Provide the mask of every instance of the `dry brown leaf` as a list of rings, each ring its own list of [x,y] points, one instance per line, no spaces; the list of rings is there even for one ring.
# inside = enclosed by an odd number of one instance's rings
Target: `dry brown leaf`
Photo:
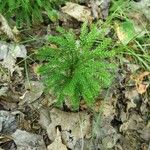
[[[48,109],[43,108],[45,109],[41,108],[40,111],[40,118],[39,123],[44,129],[48,129],[47,128],[51,122],[50,115],[50,114],[48,110]]]
[[[118,23],[113,24],[115,25],[116,32],[118,37],[120,41],[124,41],[124,40],[126,37],[125,33],[121,31],[121,28]]]
[[[103,116],[108,117],[112,116],[116,113],[115,112],[114,106],[109,104],[109,102],[103,102],[101,106],[103,110]]]
[[[21,71],[19,71],[23,68],[21,68],[17,65],[15,64],[17,60],[17,58],[26,58],[27,52],[27,51],[24,45],[15,44],[11,44],[4,42],[0,41],[0,65],[1,63],[3,67],[8,69],[10,72],[12,76],[12,73],[15,71],[17,71],[19,75],[20,74],[21,77]]]
[[[16,116],[10,112],[9,111],[1,110],[0,111],[0,133],[3,134],[11,134],[16,130],[18,126]]]
[[[45,128],[46,128],[48,136],[51,141],[54,141],[57,135],[56,131],[56,127],[60,126],[63,133],[65,133],[65,135],[63,134],[62,139],[66,143],[67,147],[72,148],[78,140],[84,138],[82,137],[89,138],[90,138],[91,134],[91,117],[88,113],[84,111],[84,112],[75,113],[71,112],[65,112],[55,108],[53,108],[53,109],[46,113],[46,112],[40,115],[40,124]],[[67,131],[68,132],[70,132],[69,140],[68,141],[68,136],[66,136]],[[50,113],[50,118],[48,117],[47,113]],[[50,119],[50,123],[49,125],[49,121]]]
[[[26,92],[20,97],[21,101],[20,100],[19,105],[22,106],[26,101],[29,105],[30,103],[34,104],[32,103],[36,102],[37,99],[40,98],[41,94],[42,95],[44,88],[43,84],[41,82],[37,81],[27,81],[26,80],[25,85]]]
[[[130,78],[135,81],[136,90],[137,90],[139,94],[142,94],[146,92],[148,87],[149,87],[149,83],[147,82],[145,82],[143,81],[145,77],[149,76],[150,74],[150,72],[146,71],[142,73],[137,76],[131,76]]]
[[[15,35],[14,35],[12,30],[8,24],[7,20],[5,18],[1,13],[0,16],[0,24],[1,22],[0,28],[0,32],[2,32],[6,34],[9,38],[15,41],[16,41]]]
[[[17,146],[17,150],[31,150],[35,149],[36,150],[47,150],[45,144],[43,140],[43,137],[40,135],[35,134],[27,132],[23,130],[18,129],[10,136],[12,136],[14,141]]]
[[[101,11],[103,19],[106,19],[108,17],[109,9],[110,4],[111,0],[102,0],[101,9],[102,13]]]
[[[149,74],[150,76],[150,72],[146,71],[144,72],[143,73],[138,76],[140,77],[137,77],[136,82],[136,88],[139,94],[142,94],[146,92],[149,85],[150,84],[144,83],[143,84],[144,77],[148,76]]]
[[[52,139],[52,137],[55,138],[56,134],[55,129],[59,124],[63,130],[71,131],[72,135],[77,139],[88,136],[89,135],[91,130],[90,115],[89,115],[85,112],[75,113],[71,113],[65,112],[57,109],[53,109],[50,111],[50,115],[52,123],[49,125],[48,129],[48,133]],[[81,132],[81,126],[82,128],[82,135]]]
[[[100,18],[100,9],[99,7],[101,3],[99,0],[94,1],[96,0],[90,0],[90,5],[93,17],[97,19]]]
[[[149,75],[150,73],[150,72],[146,71],[139,75],[139,77],[137,78],[139,81],[143,81],[144,77]]]
[[[140,37],[143,36],[147,33],[148,35],[148,32],[146,28],[146,27],[148,23],[145,17],[142,13],[135,10],[136,11],[132,11],[127,14],[130,20],[131,19],[133,21],[134,25],[135,32],[139,34],[136,36]]]
[[[15,147],[14,143],[15,144],[12,137],[9,135],[1,135],[0,138],[0,150],[5,150],[8,149],[12,148],[12,150],[14,145]],[[4,149],[2,149],[2,148],[3,148]]]
[[[3,135],[1,136],[0,137],[0,144],[5,143],[12,140],[12,137],[8,135]]]
[[[150,0],[138,0],[138,2],[134,1],[131,2],[133,3],[131,3],[134,9],[135,9],[141,13],[145,15],[145,16],[150,22],[150,14],[149,16],[150,12],[150,8],[149,10],[150,2]]]
[[[74,3],[70,2],[68,2],[67,1],[66,6],[62,7],[62,12],[67,14],[72,17],[78,20],[79,21],[84,22],[88,20],[90,22],[92,22],[93,18],[92,18],[90,9],[88,7],[79,5],[79,4]]]
[[[131,21],[125,21],[121,22],[117,21],[114,23],[114,27],[116,31],[118,38],[123,45],[127,45],[130,41],[134,39],[134,38],[137,34],[135,31],[133,22]]]
[[[48,150],[59,150],[57,149],[62,150],[67,150],[67,147],[62,143],[61,134],[58,128],[57,129],[57,134],[55,139],[54,142],[47,147]]]
[[[146,92],[149,85],[150,84],[145,84],[141,83],[136,86],[136,87],[139,94],[142,94]]]

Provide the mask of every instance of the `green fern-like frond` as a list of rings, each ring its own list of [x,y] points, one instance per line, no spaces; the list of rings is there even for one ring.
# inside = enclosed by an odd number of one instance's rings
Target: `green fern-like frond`
[[[18,26],[23,26],[21,25],[26,24],[29,26],[33,23],[35,23],[42,22],[43,20],[43,14],[41,14],[45,11],[50,19],[53,21],[57,18],[57,13],[55,10],[58,6],[59,5],[65,2],[65,0],[1,0],[0,3],[0,13],[2,13],[8,20],[11,18],[15,18]]]
[[[111,39],[107,38],[101,38],[101,32],[97,28],[95,24],[88,33],[88,28],[86,23],[84,23],[81,30],[81,33],[78,39],[72,31],[66,31],[62,28],[59,27],[58,30],[60,34],[56,36],[49,36],[49,42],[55,46],[55,48],[50,46],[46,46],[39,50],[38,55],[40,60],[44,61],[42,66],[38,70],[41,75],[47,89],[51,90],[57,97],[59,103],[65,102],[64,101],[69,98],[72,104],[72,106],[78,108],[81,98],[89,105],[94,104],[95,98],[99,95],[101,88],[107,88],[111,84],[112,78],[112,73],[114,69],[114,64],[109,62],[109,58],[111,58],[115,55],[115,51],[111,50],[112,44]]]

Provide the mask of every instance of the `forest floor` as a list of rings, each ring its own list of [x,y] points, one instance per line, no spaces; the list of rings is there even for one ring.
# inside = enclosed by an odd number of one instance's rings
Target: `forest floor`
[[[42,24],[34,25],[30,28],[15,29],[0,13],[0,30],[5,34],[1,34],[0,49],[0,150],[66,150],[68,149],[77,150],[150,150],[150,87],[149,89],[150,81],[150,23],[150,0],[142,0],[138,2],[132,2],[134,7],[127,12],[120,6],[114,14],[110,4],[111,0],[107,0],[102,3],[98,0],[84,1],[77,1],[72,2],[60,7],[60,14],[59,21],[53,22],[46,19]],[[108,18],[107,31],[109,36],[114,39],[116,43],[120,42],[124,46],[128,46],[134,50],[130,50],[125,53],[116,56],[116,61],[117,67],[113,83],[108,89],[103,90],[93,106],[90,109],[85,103],[81,103],[80,110],[76,112],[71,111],[65,106],[61,108],[57,108],[53,105],[55,98],[50,94],[46,94],[39,75],[36,71],[41,62],[35,56],[39,48],[45,44],[47,36],[51,34],[56,34],[56,27],[59,25],[68,28],[72,28],[74,32],[78,35],[82,24],[86,19],[90,23],[99,21],[99,26],[101,26],[102,22]],[[11,52],[15,47],[15,52]],[[132,30],[134,27],[134,34]]]

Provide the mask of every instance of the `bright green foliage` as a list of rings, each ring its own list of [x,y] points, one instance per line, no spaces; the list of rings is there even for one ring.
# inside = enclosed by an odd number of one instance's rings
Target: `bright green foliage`
[[[109,72],[113,72],[114,65],[108,62],[108,58],[114,57],[114,51],[110,51],[112,44],[111,39],[102,36],[100,31],[98,30],[96,26],[92,27],[90,32],[88,32],[88,28],[85,22],[82,27],[81,32],[79,40],[72,31],[67,32],[63,29],[59,27],[58,30],[61,35],[55,36],[49,36],[49,40],[51,44],[55,44],[57,47],[46,46],[41,49],[38,54],[39,55],[39,59],[45,62],[39,69],[39,72],[42,76],[47,89],[49,89],[57,96],[59,104],[63,102],[65,98],[70,100],[74,108],[78,108],[80,100],[82,99],[89,105],[93,104],[95,99],[99,94],[100,90],[109,86],[111,82],[113,75]]]
[[[28,25],[32,25],[30,24],[34,22],[42,22],[43,20],[42,12],[44,12],[45,11],[51,20],[54,20],[56,17],[56,11],[53,9],[57,6],[63,2],[65,1],[63,0],[0,0],[0,13],[1,13],[8,19],[10,19],[12,17],[16,18],[17,25],[19,25],[19,26],[25,23]]]

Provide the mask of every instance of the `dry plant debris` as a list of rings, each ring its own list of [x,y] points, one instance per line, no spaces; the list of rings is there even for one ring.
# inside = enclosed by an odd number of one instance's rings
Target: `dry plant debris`
[[[111,16],[110,8],[113,0],[72,0],[64,6],[59,5],[60,17],[58,22],[49,22],[42,11],[44,23],[33,26],[29,29],[25,27],[17,30],[15,24],[15,17],[12,17],[12,22],[7,21],[4,14],[0,14],[0,101],[0,150],[65,150],[69,149],[74,150],[125,150],[150,150],[150,122],[149,118],[150,110],[150,72],[144,68],[130,57],[121,58],[122,63],[119,63],[119,68],[117,68],[117,72],[115,83],[106,97],[107,101],[101,100],[105,98],[101,94],[99,99],[90,109],[85,103],[81,104],[79,112],[68,112],[65,107],[69,108],[69,104],[63,108],[56,108],[54,104],[56,98],[49,93],[44,94],[44,87],[40,80],[40,76],[36,75],[36,69],[34,65],[38,66],[39,64],[35,57],[29,55],[35,52],[37,48],[45,42],[45,39],[35,39],[40,37],[38,35],[46,38],[50,34],[57,34],[55,29],[58,25],[73,29],[77,35],[79,35],[81,23],[86,21],[90,22],[97,22],[100,29],[104,29],[101,24],[105,19],[107,24],[107,17]],[[148,0],[131,1],[134,10],[131,9],[127,14],[123,14],[123,10],[121,10],[122,16],[117,16],[108,26],[113,29],[108,29],[109,33],[105,36],[110,36],[115,42],[114,47],[117,43],[136,48],[135,54],[138,53],[144,58],[144,54],[149,51],[149,41],[150,1]],[[18,33],[25,45],[17,43],[17,35]],[[135,47],[134,38],[138,36],[139,45]],[[23,67],[25,58],[27,64],[26,68]],[[25,69],[27,69],[28,79],[25,73]],[[143,48],[141,52],[140,46]],[[104,94],[107,92],[104,89]]]
[[[44,142],[42,136],[34,134],[24,131],[17,129],[16,132],[13,133],[12,136],[17,146],[17,150],[47,150]]]
[[[89,8],[85,6],[82,6],[78,4],[70,2],[68,2],[67,1],[66,6],[62,7],[62,12],[63,12],[78,20],[79,21],[84,22],[88,20],[90,23],[92,20],[91,12]]]
[[[57,149],[63,150],[67,150],[67,147],[62,143],[61,134],[58,128],[57,129],[57,134],[55,139],[54,142],[47,147],[48,150],[59,150]]]
[[[42,125],[42,126],[46,128],[49,138],[53,141],[55,140],[57,135],[57,131],[56,128],[60,126],[61,130],[62,140],[65,141],[66,146],[70,148],[73,148],[78,140],[82,139],[83,138],[90,138],[91,130],[91,126],[90,115],[89,115],[85,112],[74,113],[72,112],[65,112],[55,108],[54,108],[48,112],[42,111],[41,110],[40,118],[40,122]],[[49,123],[50,121],[50,125]]]
[[[16,41],[16,38],[12,30],[8,24],[7,20],[5,18],[1,13],[0,15],[0,35],[3,33],[5,33],[8,37],[9,38],[15,41]]]
[[[6,43],[1,41],[0,44],[0,62],[4,68],[7,68],[10,72],[12,76],[12,74],[15,70],[16,71],[20,74],[21,74],[20,70],[21,68],[14,63],[16,63],[16,59],[19,58],[26,58],[27,54],[27,51],[24,45],[12,44]]]

